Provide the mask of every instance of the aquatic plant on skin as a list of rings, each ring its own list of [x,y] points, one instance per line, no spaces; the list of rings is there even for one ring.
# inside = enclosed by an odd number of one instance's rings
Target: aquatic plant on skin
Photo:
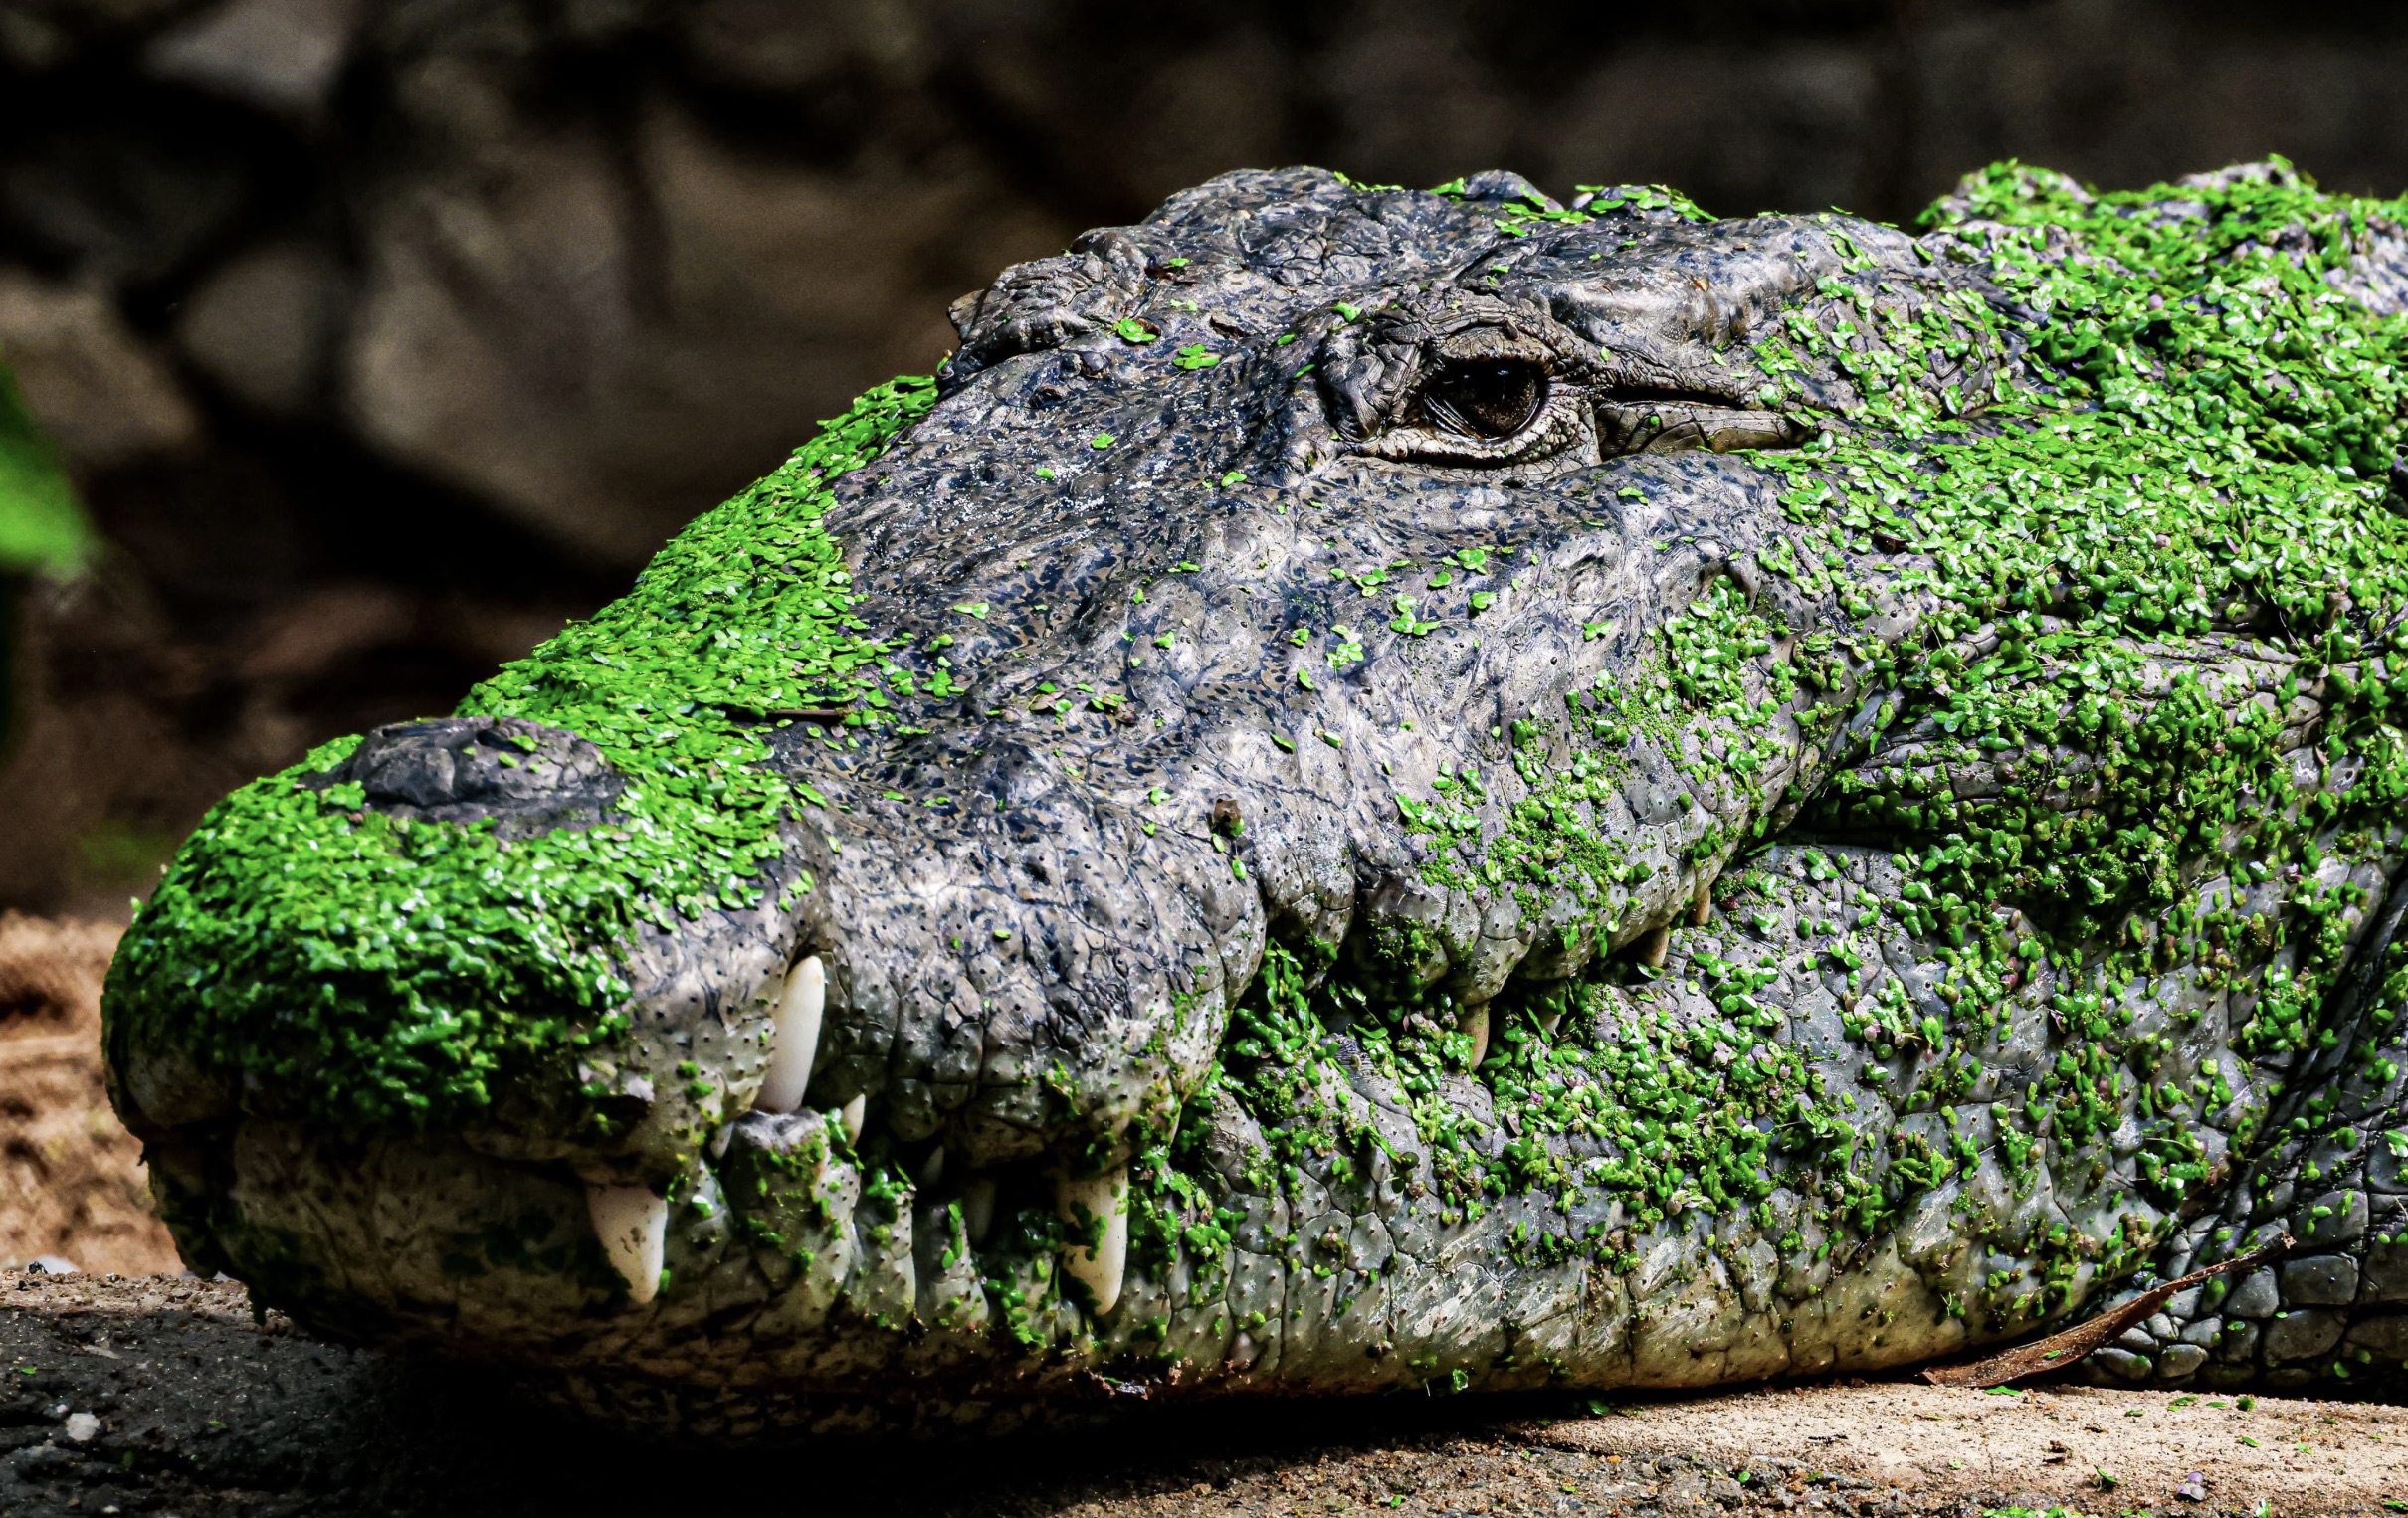
[[[1765,570],[1816,580],[1813,558],[1886,534],[1933,562],[1905,583],[1938,602],[1920,645],[1848,649],[1867,681],[1903,692],[1886,726],[1931,715],[1953,741],[1929,767],[2005,748],[2046,748],[2063,725],[2124,768],[2090,815],[2072,818],[2038,791],[2053,771],[1976,808],[1914,786],[1838,783],[1808,814],[1929,842],[1899,854],[1907,889],[1870,908],[1962,950],[1956,1026],[1913,1033],[1942,1048],[2002,1017],[2015,957],[2065,953],[2119,922],[2175,906],[2181,861],[2196,860],[2273,786],[2280,716],[2227,715],[2218,692],[2193,679],[2148,692],[2128,640],[2208,629],[2237,601],[2308,630],[2296,676],[2304,683],[2386,650],[2368,635],[2408,612],[2408,529],[2385,476],[2408,429],[2408,321],[2371,318],[2325,281],[2371,216],[2400,218],[2400,204],[2353,202],[2296,184],[2240,183],[2211,198],[2201,219],[2166,225],[2139,215],[2161,191],[2097,197],[2062,177],[2009,164],[1967,183],[1936,256],[1981,261],[2024,316],[1968,297],[1941,323],[1884,329],[1871,350],[1802,319],[1756,348],[1764,369],[1779,375],[1806,349],[1838,358],[1866,399],[1814,448],[1761,459],[1788,477],[1800,559]],[[1756,1202],[1775,1185],[1759,1121],[1775,1114],[1803,1124],[1805,1148],[1839,1138],[1852,1114],[1818,1099],[1787,1050],[1751,1092],[1685,1056],[1661,1023],[1572,1047],[1508,1033],[1481,1069],[1526,1133],[1590,1124],[1659,1149],[1610,1173],[1651,1218],[1687,1186],[1717,1210]],[[1598,736],[1719,714],[1741,728],[1762,717],[1712,674],[1762,651],[1772,630],[1726,582],[1667,629],[1654,678],[1598,695]],[[2312,854],[2318,829],[2396,830],[2408,761],[2386,719],[2408,691],[2408,668],[2354,677],[2324,736],[2335,755],[2361,746],[2370,760],[2351,815],[2265,816],[2235,864],[2268,870]],[[1548,788],[1582,789],[1610,770],[1525,777],[1538,795],[1502,839],[1430,829],[1447,842],[1432,876],[1485,867],[1541,872],[1549,849],[1610,878],[1622,865],[1598,841],[1560,832]],[[2040,359],[2052,388],[1987,396],[1979,422],[1953,417],[1900,374],[1969,340],[1968,331]],[[1339,979],[1308,998],[1271,972],[1251,1015],[1293,1020],[1285,1039],[1256,1041],[1291,1056],[1248,1066],[1260,1112],[1309,1086],[1324,1014],[1362,999]],[[1435,1098],[1417,1113],[1426,1140],[1453,1145],[1466,1207],[1530,1186],[1513,1164],[1482,1165],[1462,1138],[1462,1115]],[[1946,1156],[1901,1194],[1879,1176],[1840,1170],[1835,1209],[1870,1233],[1954,1168]],[[2307,1036],[2338,960],[2317,959],[2245,1036],[2252,1046]],[[2112,992],[2147,964],[2191,953],[2171,935],[2105,960],[2082,1026],[2110,1041]],[[1446,1041],[1374,1043],[1427,1091],[1447,1058]],[[2024,1105],[2075,1112],[2088,1061],[2047,1072]],[[2317,255],[2299,265],[2268,244],[2301,221],[2322,229]],[[2185,916],[2168,931],[2209,945],[2246,927],[2229,917]],[[1727,1011],[1749,1011],[1749,966],[1708,969]],[[1551,1065],[1594,1070],[1572,1111],[1546,1090]],[[1327,1113],[1319,1130],[1281,1130],[1291,1144],[1346,1137]],[[2039,252],[2066,236],[2085,254],[2060,265]],[[2023,934],[1999,929],[2000,903],[2029,913]],[[1992,632],[1994,647],[1969,660],[1950,646]],[[2165,1174],[2175,1193],[2203,1178],[2176,1161]],[[1721,887],[1744,913],[1745,870]]]
[[[1727,1021],[1709,1035],[1679,1015],[1644,953],[1472,1008],[1394,990],[1324,944],[1273,944],[1189,1109],[1224,1095],[1260,1118],[1275,1187],[1304,1158],[1370,1166],[1397,1146],[1344,1079],[1338,1044],[1406,1091],[1450,1221],[1523,1194],[1617,1197],[1637,1230],[1688,1214],[1762,1213],[1783,1185],[1807,1196],[1824,1240],[1894,1228],[1976,1155],[1955,1111],[2018,1018],[2018,986],[2048,969],[2060,1055],[1989,1119],[2012,1168],[2044,1132],[2071,1145],[2115,1125],[2132,1100],[2152,1119],[2229,1105],[2222,1075],[2186,1090],[2139,1081],[2128,995],[2173,967],[2299,949],[2236,1040],[2243,1055],[2312,1045],[2343,964],[2341,924],[2357,886],[2303,890],[2280,918],[2192,897],[2204,860],[2242,882],[2395,852],[2408,771],[2393,708],[2408,692],[2392,631],[2408,608],[2408,525],[2387,477],[2408,429],[2408,319],[2374,316],[2331,283],[2402,204],[2324,195],[2284,170],[2169,194],[2096,195],[2048,172],[2008,164],[1974,178],[1929,218],[1920,256],[1977,268],[1988,285],[1904,317],[1840,279],[1824,282],[1838,314],[1794,311],[1751,351],[1792,412],[1826,424],[1810,446],[1759,454],[1794,531],[1748,567],[1836,600],[1863,624],[1901,597],[1927,608],[1911,641],[1818,632],[1755,688],[1738,676],[1784,639],[1738,578],[1717,580],[1655,633],[1637,674],[1514,725],[1506,765],[1523,796],[1501,827],[1481,820],[1501,777],[1462,765],[1428,795],[1397,794],[1434,885],[1574,891],[1587,915],[1555,924],[1564,941],[1609,942],[1645,866],[1580,825],[1578,805],[1616,786],[1631,735],[1661,739],[1696,785],[1760,791],[1771,722],[1841,719],[1815,692],[1892,691],[1854,739],[1860,759],[1914,731],[1921,746],[1839,774],[1801,814],[1820,834],[1895,839],[1893,887],[1860,893],[1854,923],[1815,924],[1817,951],[1854,988],[1871,938],[1892,925],[1939,947],[1945,1018],[1870,997],[1848,1015],[1868,1074],[1944,1128],[1897,1128],[1871,1165],[1854,1101],[1768,1033],[1776,958],[1693,957],[1690,977]],[[780,470],[677,538],[629,596],[476,690],[463,712],[532,720],[588,738],[628,782],[605,826],[523,839],[385,816],[352,786],[315,784],[358,740],[332,745],[215,810],[138,921],[109,986],[114,1018],[179,1006],[207,1064],[288,1089],[298,1111],[362,1130],[440,1128],[483,1110],[499,1085],[621,1037],[631,933],[757,902],[784,824],[826,800],[763,765],[765,736],[810,710],[831,745],[897,732],[948,676],[859,621],[828,516],[833,477],[866,463],[934,404],[932,381],[903,379],[873,392]],[[1184,1256],[1204,1289],[1240,1219],[1215,1204],[1197,1125],[1169,1112],[1131,1134],[1131,1259],[1159,1269]],[[2143,1164],[2161,1208],[1988,1291],[1991,1317],[2038,1319],[2148,1259],[2205,1164],[2173,1131]],[[1699,915],[1769,913],[1786,878],[1828,886],[1840,871],[1810,846],[1759,854],[1757,839],[1703,837],[1690,862],[1721,868]],[[1396,638],[1424,637],[1443,590],[1476,620],[1511,566],[1510,542],[1472,544],[1391,603]],[[2158,641],[2247,631],[2289,664],[2271,690],[2152,653]],[[2018,380],[1977,396],[1912,382],[1982,350],[2016,356]],[[1528,1258],[1601,1257],[1631,1269],[1627,1227],[1527,1237]],[[1054,1331],[1007,1267],[987,1281],[1005,1325],[1035,1349]],[[1497,223],[1508,236],[1591,220],[1629,192],[1568,211],[1510,202]],[[2352,784],[2294,798],[2289,765],[2304,740]],[[1449,1086],[1476,1077],[1512,1142],[1494,1153]],[[1021,1220],[1030,1259],[1097,1232],[1033,1214]],[[1856,394],[1819,414],[1792,376],[1831,364]],[[1547,1140],[1578,1132],[1604,1151],[1574,1167]],[[2304,735],[2288,713],[2321,681],[2320,725]],[[2388,1027],[2408,988],[2394,972],[2371,1019]],[[860,1158],[894,1188],[902,1174],[874,1140]],[[1963,796],[1948,777],[1976,766],[1996,784]],[[1422,951],[1408,936],[1378,950],[1403,963]],[[1647,203],[1703,218],[1667,191]]]
[[[406,825],[350,813],[357,799],[292,784],[340,760],[354,739],[331,745],[222,806],[195,839],[228,852],[279,847],[289,828],[318,826],[330,846],[316,868],[350,877],[342,887],[288,871],[289,890],[356,903],[360,877],[376,880],[390,914],[328,923],[325,941],[260,941],[232,917],[215,973],[227,990],[200,1003],[221,1018],[230,1063],[267,1052],[243,1039],[242,987],[283,985],[288,958],[325,985],[314,1080],[347,1096],[356,1119],[442,1118],[508,1062],[609,1035],[619,985],[612,956],[636,914],[745,898],[750,868],[777,849],[774,820],[792,800],[777,776],[749,767],[763,752],[745,713],[862,700],[859,723],[877,722],[881,648],[848,623],[843,564],[819,524],[828,476],[861,463],[934,399],[930,381],[903,380],[875,392],[780,471],[680,536],[629,596],[472,694],[462,711],[525,717],[580,732],[646,784],[625,797],[626,826],[509,848],[452,829],[414,845]],[[1996,170],[1975,213],[1998,223],[1984,257],[2012,291],[2019,259],[2054,227],[2075,227],[2112,267],[2035,275],[2029,340],[2067,370],[2056,396],[1993,399],[1988,419],[2020,414],[2033,427],[1989,436],[1919,406],[1921,391],[1887,382],[1926,336],[1899,331],[1861,374],[1869,403],[1819,456],[1766,459],[1799,476],[1796,519],[1867,531],[1885,519],[1935,543],[1950,569],[1934,643],[1999,618],[2023,637],[1981,666],[2001,673],[2039,650],[2030,627],[2070,574],[2098,601],[2087,622],[2052,639],[2076,664],[2085,642],[2208,624],[2219,599],[2254,590],[2285,615],[2321,618],[2329,586],[2285,580],[2282,560],[2351,516],[2359,607],[2399,595],[2395,536],[2373,512],[2385,449],[2398,447],[2401,382],[2383,361],[2391,344],[2329,350],[2308,334],[2349,323],[2344,299],[2276,254],[2233,268],[2188,226],[2150,230],[2046,174]],[[1928,907],[1901,906],[1943,923],[2013,894],[1978,845],[1934,849],[1916,864],[1945,885]],[[2235,246],[2301,212],[2304,192],[2259,187],[2227,211],[2217,239]],[[407,943],[446,934],[462,946],[437,984],[391,982],[402,957],[380,953],[380,929]],[[2306,429],[2269,407],[2234,404],[2288,374],[2334,393]],[[2012,703],[1977,680],[1951,698],[1967,739],[2023,725]],[[2163,546],[2118,524],[2140,489],[2175,493],[2161,508],[2182,537]],[[2279,301],[2253,298],[2240,324],[2196,306],[2255,278],[2283,286]],[[1696,619],[1699,630],[1736,640],[1750,631],[1727,595]],[[159,891],[150,913],[209,910],[182,871]],[[2208,811],[2254,774],[2229,755],[2193,808]],[[526,909],[495,911],[485,881],[498,870]],[[1912,517],[1897,512],[1866,480],[1917,492]],[[2265,563],[2209,551],[2227,541],[2267,545]],[[509,984],[506,969],[533,963],[551,972],[535,984]],[[2166,357],[2213,353],[2213,380]],[[1788,341],[1854,352],[1809,326]],[[2004,326],[1988,305],[1966,301],[1961,319]],[[406,1008],[417,1022],[379,1030],[379,1020]],[[471,882],[446,912],[445,878]],[[1759,348],[1777,373],[1786,341]],[[1922,441],[1912,456],[1883,445]]]
[[[436,1124],[482,1108],[498,1075],[608,1040],[622,1027],[620,953],[635,923],[756,900],[758,865],[779,852],[777,824],[810,796],[759,764],[768,711],[858,704],[851,726],[879,725],[887,699],[883,647],[849,616],[848,571],[821,522],[831,477],[864,463],[934,400],[931,380],[903,378],[873,391],[774,473],[674,538],[627,595],[471,692],[462,711],[539,721],[588,737],[631,782],[609,827],[506,843],[490,827],[417,826],[365,809],[357,787],[302,785],[346,758],[359,739],[340,739],[213,808],[143,911],[117,971],[119,1006],[136,1006],[134,987],[155,977],[178,983],[198,1019],[184,1034],[230,1068],[281,1082],[301,1076],[323,1115],[356,1124]],[[174,920],[174,957],[141,928]],[[264,1026],[302,1033],[263,1042],[252,1036]],[[300,933],[260,933],[264,921],[297,924]],[[310,1003],[293,1006],[292,986],[311,987]]]

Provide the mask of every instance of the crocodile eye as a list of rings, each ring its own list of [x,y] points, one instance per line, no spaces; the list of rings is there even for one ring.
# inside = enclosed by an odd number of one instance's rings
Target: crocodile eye
[[[1448,361],[1427,381],[1419,395],[1419,409],[1422,424],[1461,437],[1499,442],[1518,434],[1538,416],[1548,397],[1548,374],[1543,365],[1524,358]]]

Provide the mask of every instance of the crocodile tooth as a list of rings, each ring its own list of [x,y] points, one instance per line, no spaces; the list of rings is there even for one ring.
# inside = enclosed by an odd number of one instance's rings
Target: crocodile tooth
[[[1662,968],[1667,961],[1669,950],[1670,930],[1668,925],[1659,925],[1639,940],[1639,959],[1650,968]]]
[[[825,1004],[825,971],[821,960],[817,955],[806,957],[788,974],[774,1014],[772,1040],[767,1072],[754,1103],[755,1110],[784,1115],[798,1110],[807,1091],[819,1043]]]
[[[657,1293],[664,1265],[668,1204],[643,1186],[588,1185],[587,1198],[592,1224],[611,1263],[628,1284],[630,1300],[638,1306],[650,1302]]]
[[[1463,1012],[1458,1022],[1458,1030],[1472,1039],[1471,1068],[1477,1069],[1485,1059],[1490,1040],[1490,1015],[1488,1003],[1482,1003]]]
[[[1081,1213],[1103,1221],[1102,1238],[1098,1244],[1067,1243],[1061,1252],[1066,1270],[1086,1286],[1093,1297],[1096,1316],[1107,1315],[1116,1303],[1123,1285],[1127,1246],[1127,1171],[1123,1166],[1100,1176],[1076,1179],[1065,1177],[1058,1183],[1057,1208],[1060,1218],[1078,1225]]]
[[[943,1144],[938,1144],[931,1151],[919,1168],[914,1180],[917,1187],[924,1191],[934,1188],[941,1180],[945,1165],[946,1154]]]
[[[992,1224],[996,1198],[996,1182],[990,1177],[978,1177],[965,1184],[960,1195],[960,1206],[966,1234],[972,1243],[983,1243]]]
[[[857,1142],[861,1137],[866,1121],[866,1093],[856,1095],[845,1103],[840,1110],[840,1117],[846,1128],[850,1140]]]

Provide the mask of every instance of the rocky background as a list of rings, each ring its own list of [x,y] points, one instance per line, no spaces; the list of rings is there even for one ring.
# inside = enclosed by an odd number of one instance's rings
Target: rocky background
[[[860,388],[945,352],[944,303],[1011,262],[1054,252],[1082,227],[1134,219],[1165,193],[1230,167],[1312,160],[1368,179],[1427,184],[1505,164],[1562,193],[1577,181],[1666,180],[1723,212],[1839,206],[1902,220],[1977,163],[2011,153],[2117,187],[2279,150],[2337,188],[2408,189],[2408,5],[2371,0],[2282,6],[2206,0],[1706,0],[1652,7],[1456,0],[0,0],[0,346],[71,457],[109,551],[97,572],[27,608],[32,719],[0,766],[0,907],[118,917],[212,798],[334,734],[449,707],[471,681],[617,591],[668,532],[772,464]]]

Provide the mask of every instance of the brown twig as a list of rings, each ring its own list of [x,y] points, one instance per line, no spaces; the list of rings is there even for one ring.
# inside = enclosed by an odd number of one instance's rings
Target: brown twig
[[[2285,1233],[2276,1240],[2248,1253],[2190,1273],[2160,1285],[2111,1310],[2050,1336],[1969,1364],[1926,1368],[1921,1378],[1933,1385],[1982,1389],[2076,1364],[2157,1311],[2175,1293],[2228,1273],[2250,1268],[2285,1254],[2294,1244],[2292,1236]]]

